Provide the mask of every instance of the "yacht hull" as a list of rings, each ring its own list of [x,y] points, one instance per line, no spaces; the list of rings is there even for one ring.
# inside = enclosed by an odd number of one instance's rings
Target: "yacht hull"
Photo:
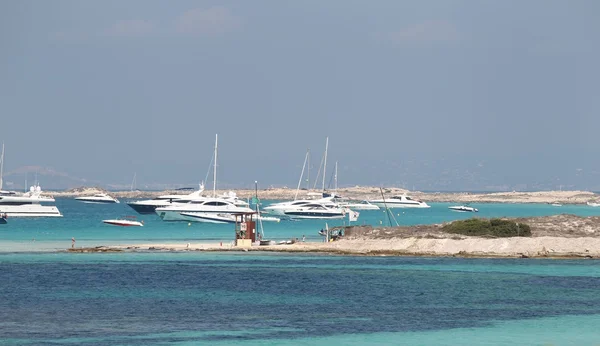
[[[298,219],[302,218],[303,219],[340,219],[345,217],[345,213],[332,213],[322,212],[300,211],[286,211],[285,214],[287,216]]]
[[[127,205],[140,214],[155,214],[156,208],[162,207],[166,207],[167,205],[168,204],[162,205],[155,205],[132,203],[134,202],[130,203],[127,203]]]
[[[430,206],[424,203],[417,203],[397,202],[390,202],[386,201],[385,203],[383,202],[379,202],[373,201],[369,203],[377,206],[381,208],[430,208]]]
[[[32,204],[30,205],[0,206],[0,214],[6,214],[8,218],[13,217],[61,217],[63,216],[60,212],[57,207],[53,206],[47,206]]]

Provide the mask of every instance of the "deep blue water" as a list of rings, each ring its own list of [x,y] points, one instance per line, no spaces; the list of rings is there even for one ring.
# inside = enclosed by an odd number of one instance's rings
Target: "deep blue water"
[[[589,260],[555,261],[551,260],[366,257],[182,253],[79,254],[46,253],[42,254],[1,254],[0,262],[0,340],[39,344],[68,343],[101,345],[218,342],[231,343],[294,341],[303,342],[310,338],[334,341],[349,334],[370,335],[388,333],[389,341],[400,341],[410,333],[446,333],[465,328],[485,333],[505,321],[537,321],[541,319],[581,316],[597,320],[600,313],[600,262]]]

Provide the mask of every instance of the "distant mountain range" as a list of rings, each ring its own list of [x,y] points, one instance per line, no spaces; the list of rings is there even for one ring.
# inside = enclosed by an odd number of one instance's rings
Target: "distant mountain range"
[[[477,170],[468,170],[457,167],[444,170],[434,170],[411,166],[409,162],[401,169],[378,170],[381,176],[395,177],[391,180],[358,184],[366,186],[377,186],[398,187],[410,190],[429,191],[523,191],[566,190],[577,190],[600,191],[600,177],[598,172],[577,172],[577,176],[571,176],[570,180],[565,173],[563,179],[553,178],[547,178],[525,183],[517,181],[514,177],[503,177],[493,171]],[[78,177],[48,167],[34,166],[24,166],[4,173],[4,189],[19,191],[24,191],[37,181],[44,190],[65,190],[84,186],[91,187],[98,187],[108,190],[118,190],[122,191],[131,189],[131,184],[114,183]],[[197,183],[175,183],[146,182],[136,185],[136,189],[147,190],[162,190],[188,187],[197,188]],[[254,188],[252,186],[241,186],[235,183],[219,182],[218,189]],[[259,188],[274,187],[282,187],[286,184],[270,184],[263,182]],[[351,181],[339,187],[356,186],[355,182]],[[206,186],[207,190],[212,189],[212,184],[207,181]],[[294,183],[287,186],[295,186]]]

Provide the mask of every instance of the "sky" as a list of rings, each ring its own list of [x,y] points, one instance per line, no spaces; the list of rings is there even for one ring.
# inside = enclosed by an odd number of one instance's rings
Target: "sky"
[[[600,2],[580,0],[360,1],[349,0],[165,1],[139,0],[117,1],[0,1],[0,140],[6,144],[5,176],[27,165],[49,168],[66,175],[105,184],[129,184],[135,172],[139,186],[158,183],[194,184],[206,178],[213,152],[215,133],[219,135],[218,180],[223,186],[244,187],[255,184],[296,187],[307,149],[311,149],[311,180],[315,176],[329,136],[327,182],[337,160],[339,185],[397,186],[425,190],[457,190],[578,188],[600,190],[599,130],[600,126],[600,43]]]

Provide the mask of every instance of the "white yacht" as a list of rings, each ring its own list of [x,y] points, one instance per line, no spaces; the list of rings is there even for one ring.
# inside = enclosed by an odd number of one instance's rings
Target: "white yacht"
[[[184,203],[189,202],[193,200],[202,199],[202,193],[204,190],[204,185],[200,184],[199,190],[193,192],[187,195],[162,195],[152,199],[128,202],[127,204],[133,209],[140,214],[154,214],[156,209],[156,208],[169,206],[175,202]]]
[[[318,203],[310,203],[298,207],[294,209],[289,209],[284,211],[285,215],[291,218],[320,219],[340,219],[345,217],[347,212],[346,208],[332,207],[328,206]]]
[[[292,211],[307,205],[316,203],[321,204],[327,207],[337,207],[332,198],[328,197],[329,198],[313,199],[307,199],[290,201],[274,203],[264,208],[264,211],[271,214],[280,215],[286,215],[285,211]]]
[[[345,203],[341,203],[340,206],[354,210],[379,210],[380,208],[379,206],[372,204],[368,201],[364,200],[365,201],[356,202],[352,202],[352,201]]]
[[[372,200],[369,201],[370,203],[378,206],[381,208],[429,208],[430,206],[426,203],[422,201],[412,199],[411,197],[404,195],[399,196],[394,196],[389,198]]]
[[[104,193],[100,193],[90,196],[86,196],[76,197],[75,200],[81,201],[85,203],[106,204],[116,203],[120,203],[120,201],[119,200]]]
[[[0,214],[4,214],[8,217],[61,217],[62,215],[56,206],[41,205],[44,203],[56,202],[54,198],[41,195],[42,191],[39,185],[35,185],[30,188],[30,191],[22,195],[0,195]]]
[[[450,209],[454,211],[463,212],[478,212],[478,209],[476,208],[464,205],[459,205],[461,206],[451,206],[447,208]]]
[[[200,200],[193,200],[187,203],[174,203],[168,206],[156,208],[155,212],[165,221],[185,221],[208,222],[215,222],[208,220],[208,215],[217,216],[222,219],[224,214],[251,213],[255,211],[247,207],[235,205],[233,202],[218,198],[205,198]],[[190,216],[187,214],[202,215],[204,218]]]
[[[589,202],[585,203],[589,206],[594,207],[600,207],[600,203],[594,202],[587,201]]]

